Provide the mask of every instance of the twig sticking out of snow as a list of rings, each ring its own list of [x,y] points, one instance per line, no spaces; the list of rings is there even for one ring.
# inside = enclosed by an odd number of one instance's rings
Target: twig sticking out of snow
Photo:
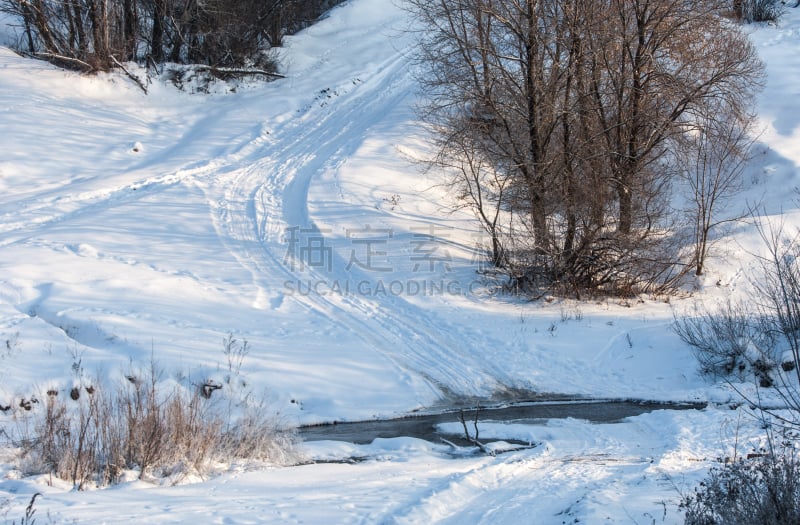
[[[110,58],[118,68],[119,68],[132,80],[133,80],[144,93],[147,94],[147,88],[141,80],[141,79],[131,73],[112,55]]]
[[[496,455],[494,451],[487,448],[484,444],[479,441],[478,417],[481,409],[477,408],[475,412],[473,423],[475,434],[474,439],[470,434],[466,422],[463,408],[459,414],[459,418],[464,430],[466,440],[479,448],[484,453],[492,456]]]

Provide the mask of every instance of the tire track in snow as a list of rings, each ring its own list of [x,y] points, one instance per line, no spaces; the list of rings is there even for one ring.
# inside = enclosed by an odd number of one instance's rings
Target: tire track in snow
[[[381,64],[362,82],[345,79],[339,85],[343,92],[327,104],[308,104],[305,112],[272,132],[273,143],[241,160],[242,167],[216,180],[214,193],[223,193],[216,205],[216,222],[223,231],[221,237],[232,240],[230,250],[251,273],[260,292],[253,306],[261,308],[284,301],[282,292],[273,288],[288,280],[296,280],[299,276],[285,261],[287,247],[282,238],[289,227],[315,228],[307,209],[308,189],[315,175],[339,165],[357,150],[372,125],[399,104],[406,103],[409,71],[407,59],[399,52]],[[479,352],[460,352],[465,344],[483,344],[482,340],[470,341],[468,335],[458,340],[438,331],[435,318],[400,297],[384,297],[381,301],[356,295],[304,296],[296,294],[291,298],[310,311],[320,312],[332,323],[343,325],[405,372],[423,378],[438,395],[452,391],[462,394],[485,396],[503,387],[504,372],[495,364],[477,361],[473,356]],[[303,280],[323,280],[327,277],[310,268],[302,276]]]
[[[374,93],[370,90],[362,95],[354,95],[348,104],[334,103],[320,108],[314,104],[307,105],[305,113],[273,132],[273,137],[287,137],[256,153],[259,159],[242,159],[243,167],[224,178],[217,178],[216,191],[223,194],[216,204],[215,222],[221,231],[220,237],[229,240],[229,249],[244,267],[249,269],[259,290],[254,306],[260,308],[283,301],[282,291],[274,289],[286,281],[297,279],[298,275],[285,260],[287,247],[282,238],[288,227],[296,225],[311,226],[307,209],[307,193],[312,177],[330,163],[352,152],[360,143],[361,135],[354,130],[360,122],[356,114],[367,111],[361,104],[364,98],[372,98]],[[320,313],[332,323],[342,325],[355,334],[371,348],[379,351],[405,375],[408,385],[416,382],[408,370],[408,365],[400,362],[394,353],[382,350],[387,336],[376,331],[371,318],[378,309],[376,305],[355,312],[328,297],[295,295],[290,299],[304,307],[306,311]],[[402,67],[400,61],[395,59],[396,67]],[[438,393],[437,389],[431,388],[432,393]],[[361,133],[366,131],[362,125]]]
[[[646,481],[651,462],[618,449],[608,453],[588,453],[581,455],[562,455],[544,451],[492,458],[463,474],[451,475],[433,484],[427,495],[417,502],[407,502],[406,507],[412,509],[405,514],[386,517],[385,522],[401,524],[424,523],[456,524],[465,523],[485,524],[508,523],[594,523],[608,505],[621,505],[615,498],[618,484],[623,486],[634,478],[640,483],[657,483],[657,475]]]
[[[388,516],[387,522],[401,524],[446,522],[450,519],[458,523],[501,523],[492,516],[494,508],[504,507],[508,510],[514,503],[514,496],[525,495],[530,499],[534,490],[533,478],[540,478],[544,473],[539,458],[488,458],[474,468],[462,473],[452,474],[432,484],[427,491],[427,495],[419,501],[406,505],[412,509],[403,515]],[[525,517],[534,506],[530,505],[517,518]]]
[[[102,189],[38,199],[32,202],[24,203],[21,208],[0,217],[0,248],[29,237],[53,224],[65,221],[108,208],[112,204],[119,205],[135,201],[178,184],[204,171],[211,171],[216,167],[210,163],[197,168],[183,169],[171,174],[142,178],[135,182]]]

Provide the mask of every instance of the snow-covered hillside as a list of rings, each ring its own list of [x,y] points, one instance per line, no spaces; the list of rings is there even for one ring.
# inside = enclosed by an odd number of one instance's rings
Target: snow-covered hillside
[[[413,112],[417,96],[412,60],[414,40],[406,13],[393,0],[350,0],[305,32],[285,40],[286,80],[241,86],[236,93],[197,95],[154,81],[146,96],[124,75],[81,76],[0,51],[0,406],[97,376],[119,377],[131,366],[146,366],[152,358],[174,381],[221,381],[227,366],[222,341],[229,333],[251,345],[240,370],[248,386],[289,424],[390,417],[467,396],[488,398],[517,390],[598,397],[714,401],[704,412],[659,411],[607,426],[566,419],[528,427],[488,426],[485,433],[543,442],[538,448],[491,458],[452,459],[444,446],[411,439],[379,440],[367,447],[326,442],[304,445],[308,458],[369,457],[360,464],[316,464],[257,472],[234,472],[194,485],[164,488],[134,481],[116,488],[78,493],[44,479],[21,477],[4,451],[0,497],[8,498],[8,520],[17,519],[33,492],[45,493],[37,508],[50,511],[56,522],[399,523],[612,523],[680,521],[675,503],[716,457],[730,450],[739,414],[726,408],[734,393],[697,375],[695,357],[668,328],[675,315],[702,301],[747,296],[753,253],[761,249],[753,226],[740,224],[721,242],[697,291],[670,301],[645,296],[639,301],[526,301],[498,292],[481,276],[476,225],[469,214],[449,210],[454,197],[438,173],[422,171],[415,161],[426,154],[425,135]],[[769,81],[758,106],[763,132],[740,205],[761,201],[768,213],[799,223],[795,204],[800,155],[800,10],[790,10],[777,26],[753,26],[751,35],[767,65]],[[755,439],[759,429],[745,425],[738,440]],[[11,414],[0,414],[0,425],[13,425]]]

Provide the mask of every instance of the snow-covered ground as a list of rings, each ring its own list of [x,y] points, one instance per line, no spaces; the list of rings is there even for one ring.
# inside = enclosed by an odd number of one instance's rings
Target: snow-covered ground
[[[425,135],[413,112],[417,94],[410,55],[415,41],[404,12],[392,0],[352,0],[285,44],[286,80],[241,86],[234,94],[191,95],[154,81],[147,96],[122,75],[83,77],[0,51],[0,406],[54,388],[63,391],[99,375],[119,376],[131,366],[146,366],[152,357],[168,375],[187,383],[222,379],[228,367],[221,342],[229,333],[251,345],[240,371],[249,388],[290,424],[396,416],[459,396],[487,397],[513,389],[603,397],[713,401],[704,411],[659,411],[614,424],[593,425],[577,420],[552,421],[538,426],[484,424],[482,436],[537,441],[535,449],[488,457],[453,458],[447,446],[402,437],[361,446],[329,442],[304,444],[309,459],[369,458],[358,464],[323,463],[253,472],[236,471],[199,483],[168,488],[134,481],[109,489],[79,492],[41,478],[21,478],[4,451],[0,497],[6,497],[7,520],[18,519],[33,492],[45,494],[36,506],[59,522],[372,523],[624,523],[679,522],[676,500],[698,480],[714,459],[758,438],[757,426],[726,405],[736,394],[697,375],[695,357],[668,328],[674,317],[701,300],[708,303],[749,294],[754,252],[761,250],[754,227],[742,223],[721,240],[699,289],[683,298],[590,302],[527,302],[494,292],[480,276],[474,220],[465,213],[450,213],[451,194],[437,173],[422,172],[414,161],[425,154]],[[767,213],[798,224],[795,188],[800,162],[800,10],[789,10],[778,26],[753,26],[751,35],[767,65],[769,81],[758,102],[762,133],[739,206],[761,201]]]

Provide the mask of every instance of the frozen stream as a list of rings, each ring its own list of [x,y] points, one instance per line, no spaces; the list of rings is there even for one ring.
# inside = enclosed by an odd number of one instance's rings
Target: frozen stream
[[[706,403],[671,403],[629,400],[592,400],[580,399],[570,400],[561,399],[554,401],[543,401],[523,402],[477,408],[464,408],[464,417],[471,433],[475,416],[478,409],[478,428],[483,423],[542,424],[545,420],[570,418],[586,420],[593,423],[610,423],[657,410],[684,410],[705,408]],[[462,436],[443,433],[437,429],[438,424],[460,422],[460,408],[427,413],[421,413],[395,419],[337,423],[300,427],[300,435],[305,441],[328,440],[344,441],[359,444],[367,444],[378,438],[413,437],[435,442],[443,438],[458,444],[466,444]]]

